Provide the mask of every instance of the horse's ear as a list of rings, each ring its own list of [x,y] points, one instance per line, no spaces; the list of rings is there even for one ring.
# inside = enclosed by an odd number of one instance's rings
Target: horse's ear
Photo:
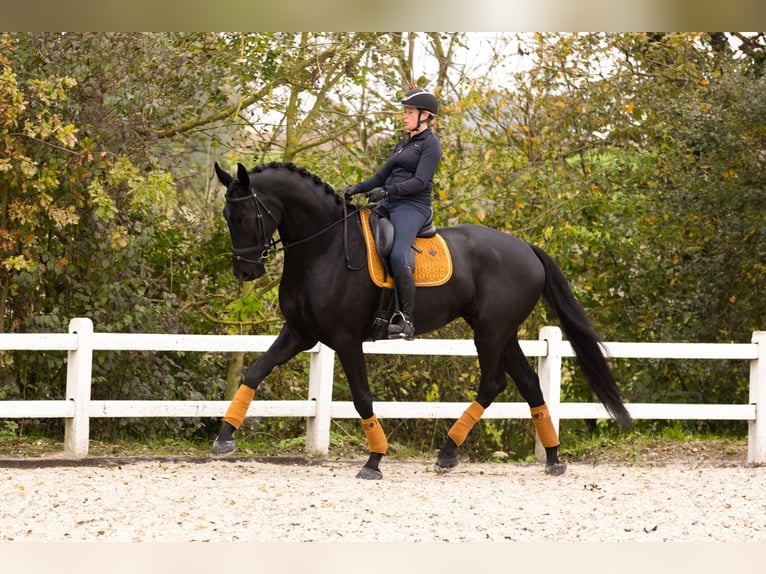
[[[225,171],[221,168],[217,162],[215,162],[215,171],[219,180],[224,186],[228,188],[228,187],[231,182],[233,178]]]
[[[240,185],[243,189],[248,190],[250,186],[250,180],[248,172],[246,167],[240,163],[238,163],[238,169],[237,174],[239,181]]]

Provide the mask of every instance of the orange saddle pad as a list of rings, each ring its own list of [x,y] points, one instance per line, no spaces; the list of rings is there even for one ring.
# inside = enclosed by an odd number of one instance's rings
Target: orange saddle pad
[[[433,287],[443,285],[451,278],[453,270],[451,256],[447,244],[439,233],[429,238],[416,238],[414,244],[415,248],[415,263],[414,278],[417,287]],[[369,222],[370,209],[363,209],[360,213],[362,227],[367,249],[367,260],[370,277],[377,287],[393,288],[394,284],[391,276],[386,273],[383,263],[376,249],[372,232]]]

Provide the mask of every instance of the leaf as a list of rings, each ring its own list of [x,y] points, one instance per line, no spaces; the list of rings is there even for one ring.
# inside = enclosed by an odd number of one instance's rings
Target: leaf
[[[24,255],[20,255],[7,258],[2,262],[2,266],[7,270],[20,271],[33,271],[35,268],[35,264],[27,259]]]

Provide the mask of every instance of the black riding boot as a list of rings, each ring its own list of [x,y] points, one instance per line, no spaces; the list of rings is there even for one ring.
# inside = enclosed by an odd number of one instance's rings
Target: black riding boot
[[[395,314],[390,323],[388,329],[388,339],[394,339],[403,338],[409,340],[414,339],[415,330],[413,322],[416,290],[412,268],[406,265],[399,274],[394,278],[396,292],[399,304],[399,312]]]

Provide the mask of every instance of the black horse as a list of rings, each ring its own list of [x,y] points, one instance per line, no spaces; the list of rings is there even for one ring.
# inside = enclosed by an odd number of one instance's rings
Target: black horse
[[[223,426],[213,446],[212,455],[222,455],[235,451],[234,433],[242,423],[255,390],[273,369],[320,342],[335,350],[343,368],[369,444],[370,456],[356,477],[380,480],[379,464],[388,444],[373,409],[373,397],[368,384],[363,346],[382,293],[367,273],[361,225],[353,205],[311,173],[292,164],[271,163],[248,170],[239,163],[236,178],[215,165],[217,176],[227,190],[224,216],[231,232],[234,276],[248,282],[264,274],[267,255],[284,249],[283,271],[279,289],[279,304],[286,321],[273,345],[251,365],[225,416]],[[543,296],[557,315],[591,387],[611,415],[625,428],[633,424],[601,350],[599,340],[556,263],[541,249],[505,233],[478,225],[466,224],[438,229],[451,251],[454,272],[444,286],[417,288],[414,323],[419,334],[435,330],[461,316],[472,327],[482,376],[475,401],[452,427],[434,466],[441,473],[458,465],[457,449],[480,416],[506,387],[506,373],[512,378],[531,410],[532,418],[547,455],[546,473],[562,474],[567,466],[558,459],[558,436],[552,424],[537,377],[520,348],[517,330]],[[282,248],[272,237],[278,229]]]

